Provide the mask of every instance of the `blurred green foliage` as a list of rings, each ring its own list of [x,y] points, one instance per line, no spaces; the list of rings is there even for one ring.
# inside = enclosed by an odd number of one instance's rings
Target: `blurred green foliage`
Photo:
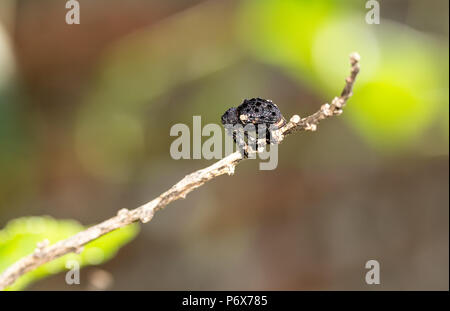
[[[166,17],[148,27],[141,27],[130,35],[121,37],[102,50],[89,69],[93,73],[76,93],[79,98],[68,111],[67,128],[62,128],[57,121],[64,113],[47,116],[46,104],[63,92],[60,84],[39,84],[37,80],[47,80],[46,73],[53,73],[68,85],[66,70],[57,60],[72,61],[69,54],[51,49],[34,54],[27,68],[27,62],[20,64],[37,78],[27,85],[17,81],[15,74],[22,75],[21,67],[14,68],[14,45],[6,31],[0,28],[0,145],[0,209],[20,206],[21,201],[47,200],[51,191],[60,192],[64,180],[70,190],[80,182],[80,192],[90,187],[82,183],[92,176],[101,181],[125,184],[134,180],[137,171],[150,164],[153,175],[164,159],[168,159],[169,126],[179,122],[191,123],[193,115],[201,115],[209,122],[218,122],[221,111],[247,96],[271,96],[278,91],[271,74],[284,75],[301,89],[307,88],[321,99],[317,106],[337,95],[342,88],[349,69],[348,55],[355,50],[361,54],[361,70],[348,108],[342,117],[378,155],[400,155],[415,149],[447,154],[449,138],[448,39],[391,20],[382,13],[380,26],[365,23],[365,1],[301,0],[245,0],[241,1],[206,1]],[[37,243],[47,238],[52,244],[85,228],[72,220],[56,220],[49,217],[26,217],[11,221],[0,233],[0,272],[16,260],[32,252]],[[109,234],[87,245],[81,255],[69,254],[25,275],[8,289],[21,289],[38,279],[64,270],[66,260],[79,260],[82,266],[99,264],[113,257],[117,250],[138,234],[138,225],[132,225]],[[108,27],[90,28],[81,35],[80,54],[87,50],[89,35],[96,41]],[[48,172],[50,166],[42,166],[43,159],[58,160],[69,172]],[[61,141],[51,142],[45,130],[48,126],[49,131],[64,132]],[[28,94],[26,89],[34,89],[43,96]],[[63,152],[54,154],[55,146],[63,146]],[[296,106],[296,113],[312,113]],[[59,31],[42,37],[57,36]],[[89,61],[75,58],[75,63]],[[45,60],[46,52],[53,58]],[[30,38],[20,38],[25,44]],[[417,151],[413,156],[424,155]],[[96,185],[100,190],[106,185]],[[114,28],[120,29],[120,22]]]
[[[358,51],[361,56],[361,73],[356,84],[352,107],[346,114],[347,119],[370,145],[383,152],[401,151],[422,138],[423,133],[433,125],[433,121],[448,125],[448,113],[446,118],[439,118],[448,108],[448,46],[437,39],[396,23],[383,19],[380,25],[372,25],[365,22],[363,7],[353,6],[351,1],[346,2],[328,1],[267,0],[265,1],[245,1],[238,17],[238,31],[243,43],[252,55],[260,60],[283,68],[286,72],[323,95],[325,100],[329,100],[342,86],[342,79],[348,72],[348,55],[353,51]],[[442,131],[441,144],[448,146],[447,136]]]
[[[24,217],[16,219],[10,221],[5,228],[0,231],[0,273],[16,261],[21,258],[32,253],[36,247],[37,243],[47,239],[52,244],[60,240],[67,238],[86,228],[74,220],[57,220],[50,217]],[[27,273],[18,279],[14,284],[7,288],[7,290],[20,290],[32,283],[46,276],[60,272],[66,269],[66,262],[70,260],[76,260],[80,265],[80,267],[90,265],[99,265],[112,258],[122,246],[126,244],[134,238],[139,231],[139,224],[133,224],[107,234],[96,240],[85,245],[84,250],[79,254],[71,253],[43,265],[34,270]]]
[[[356,83],[351,108],[342,116],[368,145],[379,154],[399,154],[427,148],[439,154],[446,154],[448,147],[448,43],[430,34],[419,32],[410,27],[382,18],[380,25],[367,24],[365,18],[367,11],[362,1],[347,1],[249,0],[239,2],[232,10],[225,2],[206,3],[180,13],[174,18],[165,19],[155,27],[145,28],[116,42],[104,55],[90,89],[77,116],[75,131],[76,152],[86,169],[99,178],[122,183],[129,180],[135,163],[142,160],[146,142],[151,141],[154,149],[165,143],[164,128],[153,126],[179,122],[190,122],[194,113],[217,122],[215,117],[237,97],[268,92],[269,96],[275,90],[266,90],[264,79],[246,72],[245,62],[256,61],[264,67],[274,67],[284,72],[300,85],[308,87],[325,101],[330,101],[342,89],[343,81],[349,70],[348,55],[355,50],[361,54],[361,72]],[[174,118],[168,120],[158,117],[164,114],[164,108],[158,102],[164,94],[177,93],[181,85],[187,85],[203,77],[202,86],[195,86],[167,116]],[[225,72],[223,81],[213,74],[237,65],[241,68],[235,76],[242,82],[229,85],[230,78]],[[430,130],[441,129],[429,140]],[[429,145],[422,149],[424,141]]]

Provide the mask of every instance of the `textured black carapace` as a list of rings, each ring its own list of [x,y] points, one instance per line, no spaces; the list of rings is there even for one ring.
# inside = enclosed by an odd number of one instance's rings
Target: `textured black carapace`
[[[254,125],[254,129],[258,136],[261,135],[258,131],[264,124],[265,128],[265,135],[263,132],[267,144],[271,144],[271,129],[276,128],[280,128],[286,124],[286,120],[285,120],[276,104],[269,100],[258,98],[253,98],[251,99],[245,99],[242,104],[237,107],[233,107],[227,110],[221,117],[222,124],[226,127],[228,134],[232,135],[235,142],[242,148],[246,145],[249,139],[247,130],[244,131],[244,137],[237,137],[238,131],[232,127],[239,124],[245,128],[246,125],[250,124]]]
[[[261,124],[265,124],[269,128],[273,124],[281,128],[286,122],[279,109],[276,104],[269,100],[258,98],[253,98],[251,99],[245,99],[242,104],[235,108],[234,107],[227,110],[222,116],[222,124],[227,125],[225,124],[235,125],[239,123],[243,125],[252,124],[256,125]]]

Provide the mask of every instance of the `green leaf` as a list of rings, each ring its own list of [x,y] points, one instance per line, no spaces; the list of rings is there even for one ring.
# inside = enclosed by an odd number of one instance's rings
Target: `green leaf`
[[[15,219],[10,221],[5,228],[0,231],[0,273],[16,261],[23,257],[32,253],[36,247],[36,244],[46,239],[52,244],[58,241],[69,237],[86,228],[74,220],[57,220],[51,217],[44,216],[42,217],[26,217]],[[114,256],[121,247],[133,239],[139,231],[139,224],[132,224],[107,234],[98,239],[87,244],[81,254],[77,254],[71,253],[41,266],[34,270],[27,273],[18,279],[14,284],[7,288],[7,290],[20,290],[34,282],[49,275],[58,273],[66,269],[66,262],[72,260],[77,261],[81,267],[89,265],[98,265],[114,257]]]

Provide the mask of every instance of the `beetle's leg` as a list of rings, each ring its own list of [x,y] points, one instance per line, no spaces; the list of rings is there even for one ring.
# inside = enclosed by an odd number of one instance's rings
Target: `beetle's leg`
[[[248,151],[247,151],[249,148],[249,139],[248,132],[244,130],[244,136],[243,145],[244,157],[247,158],[248,158]]]
[[[269,145],[271,144],[271,132],[269,128],[267,128],[266,131],[266,144]]]
[[[245,137],[245,134],[243,135],[235,130],[233,132],[233,140],[235,144],[236,144],[239,151],[243,154],[244,158],[248,158],[247,145],[245,142],[245,138],[243,138],[243,136]]]
[[[265,139],[265,144],[263,143],[261,143],[263,147],[268,144],[270,145],[270,141],[271,135],[269,127],[268,128],[267,124],[264,124],[264,128],[263,126],[264,132],[260,133],[258,130],[258,128],[256,125],[257,135],[258,141],[261,140]]]

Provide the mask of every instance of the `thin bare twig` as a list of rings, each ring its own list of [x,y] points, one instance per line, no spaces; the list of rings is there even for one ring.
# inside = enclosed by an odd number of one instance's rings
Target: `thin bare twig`
[[[181,198],[185,198],[187,194],[216,177],[226,174],[232,175],[236,165],[245,159],[240,151],[236,151],[210,166],[187,175],[170,189],[151,201],[132,210],[122,209],[113,217],[52,245],[48,245],[48,241],[39,244],[33,253],[20,259],[5,270],[0,277],[0,290],[4,289],[12,284],[22,275],[44,264],[71,252],[81,253],[84,245],[112,231],[138,221],[146,223],[152,219],[155,212],[163,208],[172,202]],[[274,136],[279,143],[288,135],[298,130],[315,131],[320,121],[329,117],[341,114],[344,106],[351,95],[355,79],[359,71],[359,57],[358,53],[352,53],[350,57],[351,67],[351,74],[346,80],[346,84],[340,96],[333,99],[331,103],[322,105],[319,111],[305,118],[301,118],[297,115],[293,116],[288,123],[277,131]]]

